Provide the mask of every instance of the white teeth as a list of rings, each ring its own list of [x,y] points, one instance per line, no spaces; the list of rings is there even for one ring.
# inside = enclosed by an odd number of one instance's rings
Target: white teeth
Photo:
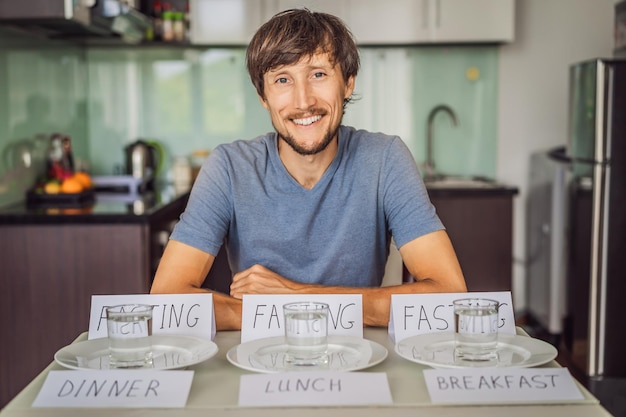
[[[293,119],[293,122],[299,125],[307,126],[321,119],[322,116],[318,115],[303,119]]]

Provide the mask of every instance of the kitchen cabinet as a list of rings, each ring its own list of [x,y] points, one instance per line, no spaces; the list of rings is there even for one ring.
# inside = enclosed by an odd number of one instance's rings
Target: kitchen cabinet
[[[21,225],[0,227],[0,264],[3,270],[0,292],[2,300],[0,307],[1,322],[0,333],[11,336],[3,342],[0,351],[4,360],[0,361],[1,399],[4,404],[50,362],[58,349],[70,343],[82,332],[88,329],[91,294],[106,294],[145,293],[148,289],[148,254],[143,250],[149,237],[146,225],[64,225]]]
[[[265,6],[264,0],[190,0],[190,43],[195,44],[220,45],[228,46],[247,45],[255,32],[263,22]]]
[[[469,42],[473,41],[490,42],[511,42],[514,38],[514,0],[431,0],[434,5],[434,17],[431,23],[433,28],[431,41],[436,42]]]
[[[348,19],[348,12],[350,5],[350,0],[261,0],[266,2],[265,15],[262,17],[264,22],[270,19],[275,14],[285,10],[305,7],[313,11],[321,11],[332,14],[344,20]]]
[[[247,45],[258,28],[275,14],[288,9],[306,7],[317,11],[322,10],[344,19],[349,1],[344,0],[338,1],[332,0],[191,0],[190,4],[191,16],[191,26],[190,43],[195,44],[218,45]]]
[[[191,44],[206,44],[246,45],[258,27],[276,13],[287,9],[306,7],[314,11],[324,11],[340,17],[351,29],[358,43],[364,45],[389,45],[443,43],[458,43],[511,42],[514,37],[514,0],[386,0],[282,0],[191,0],[192,24]]]
[[[389,0],[385,1],[371,0],[350,0],[350,6],[346,22],[350,28],[358,44],[382,45],[387,44],[407,44],[425,42],[429,42],[431,37],[432,25],[430,21],[430,13],[431,8],[429,0]]]
[[[514,0],[389,0],[385,2],[374,0],[351,0],[347,21],[359,43],[364,44],[399,44],[510,42],[514,39]]]
[[[139,204],[97,202],[90,212],[73,214],[55,209],[29,209],[20,205],[15,208],[0,209],[0,330],[6,337],[0,347],[0,408],[5,404],[52,360],[55,352],[70,343],[81,333],[88,330],[91,296],[95,294],[122,294],[147,293],[164,245],[163,234],[168,232],[183,210],[189,194],[174,198],[166,204],[153,204],[151,208],[145,206],[141,214],[135,213]]]
[[[513,196],[517,191],[514,187],[490,190],[429,190],[431,200],[450,237],[463,271],[469,291],[512,291],[513,249]]]

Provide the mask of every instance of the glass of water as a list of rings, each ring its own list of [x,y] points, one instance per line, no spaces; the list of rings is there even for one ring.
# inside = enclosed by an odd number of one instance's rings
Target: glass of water
[[[329,305],[325,303],[308,301],[290,303],[283,306],[285,325],[285,332],[287,348],[285,359],[287,365],[296,366],[322,366],[328,364],[328,345],[327,340]]]
[[[107,324],[109,347],[109,368],[141,368],[153,366],[153,356],[151,343],[153,306],[141,304],[125,304],[123,305],[111,306],[106,308]]]
[[[455,361],[470,362],[490,362],[497,361],[497,344],[499,309],[499,302],[494,300],[479,298],[467,298],[453,301],[455,318]]]

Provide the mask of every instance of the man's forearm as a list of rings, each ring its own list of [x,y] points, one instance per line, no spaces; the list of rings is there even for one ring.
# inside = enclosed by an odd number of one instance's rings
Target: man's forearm
[[[240,330],[241,328],[242,301],[218,292],[213,292],[213,297],[216,320],[216,330],[220,331],[223,330]]]

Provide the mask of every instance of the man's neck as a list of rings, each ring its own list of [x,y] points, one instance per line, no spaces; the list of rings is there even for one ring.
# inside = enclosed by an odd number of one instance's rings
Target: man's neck
[[[293,150],[294,149],[278,136],[278,151],[280,159],[291,176],[304,188],[310,190],[317,184],[332,162],[338,151],[338,141],[336,137],[322,152],[312,155],[302,155]]]

